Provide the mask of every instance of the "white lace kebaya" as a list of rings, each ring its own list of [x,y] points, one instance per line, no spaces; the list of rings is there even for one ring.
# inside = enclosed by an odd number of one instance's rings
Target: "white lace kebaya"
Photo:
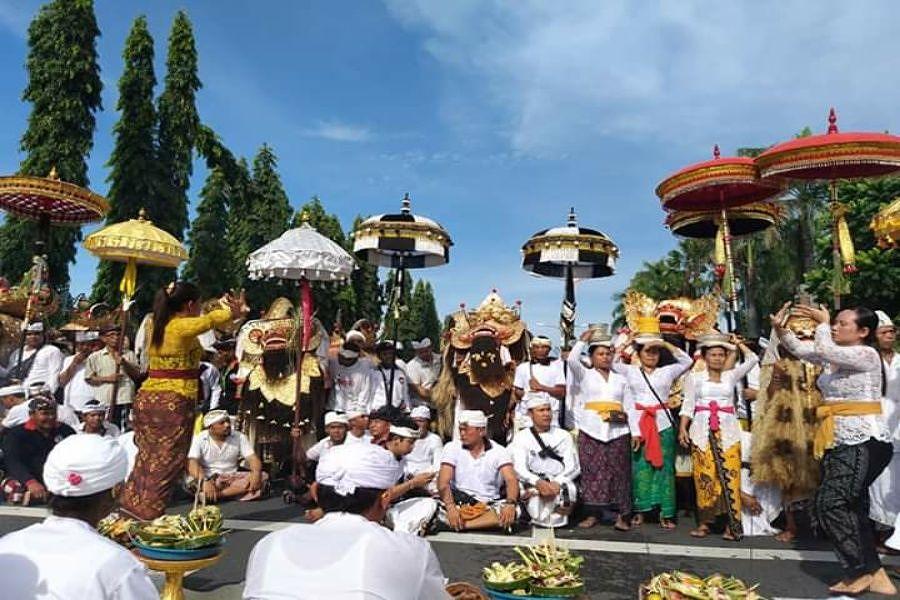
[[[800,341],[790,330],[784,334],[782,341],[791,353],[803,360],[823,366],[823,370],[817,382],[825,404],[849,401],[882,403],[882,372],[881,359],[876,349],[866,345],[840,346],[834,343],[829,323],[820,323],[815,330],[814,341]],[[872,438],[882,441],[890,441],[890,436],[882,414],[847,416],[835,415],[834,444],[855,445],[863,443]]]

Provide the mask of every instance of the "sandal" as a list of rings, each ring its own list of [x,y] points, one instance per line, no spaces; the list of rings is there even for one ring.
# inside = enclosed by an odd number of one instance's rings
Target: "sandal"
[[[660,518],[659,524],[661,529],[666,530],[672,530],[676,529],[677,525],[670,519],[664,518]]]
[[[635,528],[639,528],[643,525],[644,519],[642,514],[638,513],[633,516],[631,520],[631,526]]]
[[[632,530],[631,527],[620,515],[617,519],[613,527],[616,531],[625,532]]]
[[[690,535],[695,538],[704,538],[708,536],[710,532],[709,526],[702,525],[697,528],[690,531]]]
[[[589,529],[594,527],[598,524],[599,520],[594,516],[589,516],[584,519],[578,523],[577,527],[583,529]]]

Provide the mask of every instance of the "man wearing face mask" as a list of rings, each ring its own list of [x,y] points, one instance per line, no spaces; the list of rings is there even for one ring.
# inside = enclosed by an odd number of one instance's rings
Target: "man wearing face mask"
[[[372,366],[369,359],[361,356],[360,346],[354,341],[346,341],[339,351],[336,359],[330,359],[328,372],[332,378],[331,395],[329,406],[330,411],[346,412],[355,406],[359,406],[364,399],[362,395],[366,385]]]
[[[550,339],[544,336],[535,336],[530,343],[531,360],[518,365],[515,372],[514,381],[514,391],[516,400],[515,423],[517,430],[531,427],[532,423],[528,411],[525,406],[527,400],[534,398],[545,400],[550,403],[555,423],[559,423],[559,400],[565,396],[566,390],[566,380],[562,361],[553,358],[549,355],[553,345]]]

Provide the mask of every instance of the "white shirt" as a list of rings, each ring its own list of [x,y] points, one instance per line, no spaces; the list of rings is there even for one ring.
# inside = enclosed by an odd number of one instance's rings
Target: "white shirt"
[[[122,434],[116,439],[126,452],[128,460],[128,476],[130,476],[135,464],[138,449],[134,440],[134,431],[129,431]]]
[[[203,395],[202,402],[209,401],[209,411],[218,408],[222,393],[220,372],[212,363],[206,362],[201,362],[201,368],[199,377]]]
[[[328,452],[333,449],[336,445],[331,439],[332,438],[326,436],[326,437],[316,442],[313,446],[306,450],[306,459],[312,461],[318,461]],[[348,438],[352,436],[348,433]],[[348,441],[346,438],[344,442]]]
[[[104,420],[103,425],[105,432],[102,437],[111,438],[118,438],[121,434],[120,428],[116,425]],[[77,424],[74,428],[77,433],[84,434],[84,423],[82,422]]]
[[[688,433],[692,443],[704,451],[709,447],[710,419],[712,415],[710,408],[714,402],[719,408],[734,409],[734,391],[738,381],[758,363],[757,356],[753,355],[735,368],[721,372],[719,382],[710,381],[708,371],[691,372],[686,376],[683,402],[680,414],[691,419]],[[729,448],[741,440],[741,430],[736,412],[725,412],[719,411],[718,416],[722,450]]]
[[[739,419],[746,419],[748,415],[747,413],[748,401],[744,399],[743,393],[745,389],[753,390],[758,392],[759,388],[760,370],[758,356],[757,361],[744,378],[740,378],[736,384],[737,393],[736,398],[737,405],[736,414]],[[749,403],[751,411],[751,417],[755,418],[755,413],[753,409],[755,401]]]
[[[2,597],[11,599],[68,600],[158,600],[159,596],[142,563],[121,546],[101,536],[85,522],[76,519],[50,516],[43,521],[0,538],[0,572],[2,576]]]
[[[674,381],[692,366],[693,360],[690,356],[680,349],[676,349],[674,356],[676,363],[656,368],[646,376],[659,398],[654,395],[644,378],[639,358],[635,355],[632,359],[632,364],[625,364],[617,355],[613,362],[612,370],[624,376],[628,384],[627,392],[633,404],[629,418],[633,432],[639,430],[637,424],[643,411],[639,406],[648,407],[655,407],[660,406],[660,401],[665,405],[668,400],[671,387]],[[655,414],[657,429],[660,433],[672,426],[669,415],[666,410],[658,409]]]
[[[552,427],[549,431],[539,434],[544,444],[555,452],[563,459],[562,463],[552,458],[540,456],[541,448],[531,429],[523,429],[516,433],[509,447],[513,457],[515,470],[518,478],[527,485],[533,486],[543,477],[559,484],[571,482],[580,475],[580,468],[572,436],[566,430],[556,427]]]
[[[72,407],[75,411],[81,411],[85,403],[94,399],[94,387],[89,385],[85,379],[85,365],[82,361],[75,369],[69,381],[64,388],[64,404]],[[67,356],[63,361],[61,370],[65,371],[74,362],[74,356]]]
[[[342,412],[348,412],[352,406],[365,403],[366,399],[363,395],[366,388],[368,378],[373,367],[371,361],[364,357],[358,359],[353,365],[347,366],[341,365],[339,361],[335,359],[329,360],[329,372],[333,381],[331,397],[329,403],[329,409]]]
[[[367,431],[364,432],[363,435],[359,436],[354,435],[352,431],[348,430],[346,440],[345,438],[345,443],[371,443],[371,434]]]
[[[882,410],[894,448],[894,452],[900,452],[900,354],[895,352],[890,363],[883,360],[886,378],[886,392],[882,402]]]
[[[882,402],[882,361],[878,352],[873,348],[865,345],[839,346],[833,341],[829,324],[823,323],[816,326],[814,341],[800,341],[790,330],[784,335],[782,341],[792,354],[801,359],[824,367],[816,382],[822,394],[824,404],[849,401],[856,402]],[[885,442],[891,440],[883,413],[864,415],[835,415],[834,420],[834,445],[854,445],[864,443],[871,437]]]
[[[243,432],[234,431],[220,444],[211,437],[208,430],[204,430],[193,437],[187,457],[198,460],[203,470],[205,478],[215,474],[228,474],[237,472],[240,459],[246,459],[254,454],[254,449],[247,436]]]
[[[440,355],[433,353],[431,362],[426,362],[417,356],[407,363],[404,367],[408,377],[409,383],[422,386],[427,389],[431,389],[436,382],[440,374],[441,368],[441,359]],[[421,398],[415,390],[410,389],[410,399],[413,407],[428,403],[426,399]]]
[[[381,366],[370,369],[363,395],[368,410],[373,411],[387,404],[387,388],[391,380],[391,369]],[[408,379],[404,370],[398,365],[394,371],[392,395],[392,405],[404,409],[409,409],[409,400]]]
[[[428,541],[415,535],[392,531],[359,515],[344,513],[329,513],[313,524],[298,524],[267,535],[255,546],[249,557],[243,595],[244,600],[437,600],[449,598],[444,589],[444,577],[438,560]]]
[[[492,441],[486,440],[485,445],[490,444],[490,448],[484,451],[477,457],[473,457],[471,452],[463,447],[459,440],[452,440],[445,445],[440,462],[454,467],[452,482],[453,487],[485,502],[491,502],[500,499],[500,489],[504,480],[500,472],[501,467],[513,464],[512,456],[506,448]]]
[[[557,359],[550,361],[548,365],[544,365],[536,363],[524,362],[516,367],[514,378],[514,387],[525,392],[516,407],[517,416],[521,418],[524,427],[530,427],[532,423],[524,403],[533,396],[550,402],[553,413],[554,422],[559,422],[559,399],[546,392],[534,392],[530,390],[530,380],[532,376],[541,384],[548,387],[553,387],[566,384],[563,362]]]
[[[415,441],[413,449],[409,454],[405,456],[404,469],[404,474],[410,476],[425,472],[432,472],[437,473],[440,468],[442,451],[444,445],[440,437],[436,433],[429,432],[424,438],[420,438]]]
[[[23,354],[25,362],[32,356],[37,353],[30,369],[22,384],[26,391],[34,384],[42,383],[44,388],[52,392],[56,391],[58,383],[57,378],[62,366],[64,356],[60,349],[51,344],[44,344],[36,351],[25,347]],[[11,354],[6,369],[0,369],[0,374],[5,375],[18,364],[19,349],[17,347]]]
[[[8,411],[1,424],[5,428],[10,428],[25,423],[29,418],[28,402],[26,401],[13,407]],[[58,422],[63,423],[75,429],[80,425],[80,420],[72,407],[60,404],[57,408],[57,418]]]
[[[579,340],[572,348],[568,359],[575,424],[579,431],[598,441],[608,442],[631,432],[630,423],[612,423],[603,419],[595,410],[585,410],[585,405],[590,402],[620,402],[623,406],[622,410],[631,417],[634,413],[632,396],[626,394],[627,382],[622,375],[611,371],[606,379],[597,369],[586,367],[579,359],[587,344]]]

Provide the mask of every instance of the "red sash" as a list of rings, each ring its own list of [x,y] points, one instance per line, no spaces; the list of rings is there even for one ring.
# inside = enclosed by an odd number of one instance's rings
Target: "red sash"
[[[663,408],[661,405],[648,405],[636,404],[636,408],[642,412],[639,422],[639,429],[644,442],[644,458],[655,468],[661,468],[663,465],[663,456],[659,432],[656,421],[656,413]]]
[[[710,412],[709,422],[710,430],[713,431],[718,431],[720,427],[719,412],[734,414],[734,406],[719,406],[716,401],[711,401],[708,406],[697,406],[694,410],[699,412],[706,411]]]

